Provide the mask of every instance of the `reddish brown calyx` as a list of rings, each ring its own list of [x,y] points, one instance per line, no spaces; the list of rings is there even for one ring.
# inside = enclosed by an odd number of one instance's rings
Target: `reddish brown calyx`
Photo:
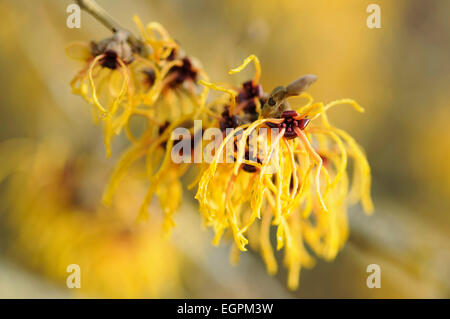
[[[298,136],[295,131],[295,127],[301,130],[304,130],[311,120],[307,118],[300,118],[297,112],[293,110],[287,110],[289,111],[284,111],[281,115],[282,122],[278,123],[274,123],[270,122],[267,123],[269,127],[281,129],[285,129],[284,137],[288,139],[292,139]]]
[[[318,155],[321,157],[322,161],[322,165],[324,166],[328,166],[329,162],[328,164],[328,159],[325,155],[321,154]]]
[[[238,96],[236,98],[236,102],[241,103],[249,100],[253,100],[256,97],[261,97],[263,94],[263,90],[261,85],[259,84],[254,84],[252,80],[245,82],[242,84],[242,88],[239,92]]]
[[[250,80],[251,81],[244,82],[241,89],[236,97],[236,102],[241,105],[244,112],[248,114],[253,114],[257,115],[256,111],[256,107],[255,98],[261,98],[264,94],[262,86],[254,83]]]
[[[233,129],[239,126],[240,122],[238,117],[235,115],[230,115],[227,107],[222,113],[221,116],[222,116],[219,122],[220,127],[221,131],[225,132],[227,128],[229,128]]]
[[[181,60],[182,64],[178,66],[178,65],[172,67],[168,72],[168,76],[170,76],[170,80],[167,85],[172,88],[178,87],[187,80],[191,80],[192,82],[196,82],[198,71],[193,67],[192,63],[188,57],[186,57]]]
[[[118,56],[116,52],[112,50],[109,50],[104,53],[104,57],[105,58],[101,59],[100,64],[104,67],[111,69],[115,69],[118,67],[118,63],[117,60]]]
[[[166,129],[170,126],[170,122],[168,121],[166,121],[158,127],[158,131],[159,135],[162,135]]]

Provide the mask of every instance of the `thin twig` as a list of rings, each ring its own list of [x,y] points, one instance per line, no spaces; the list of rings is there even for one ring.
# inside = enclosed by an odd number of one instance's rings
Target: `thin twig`
[[[129,43],[140,55],[144,56],[148,53],[147,49],[142,41],[138,39],[129,31],[124,28],[104,9],[94,0],[74,0],[80,7],[82,9],[87,12],[91,15],[97,20],[114,33],[118,31],[124,31],[129,35],[127,40]]]

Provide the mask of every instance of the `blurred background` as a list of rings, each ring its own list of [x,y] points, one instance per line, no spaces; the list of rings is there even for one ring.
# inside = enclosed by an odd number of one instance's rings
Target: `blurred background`
[[[18,1],[0,1],[0,181],[0,298],[114,297],[217,298],[450,298],[450,134],[450,62],[450,2],[446,0],[419,1],[358,0],[334,1],[264,0],[242,1],[174,0],[98,1],[126,28],[137,32],[131,18],[136,12],[144,22],[157,21],[163,24],[189,55],[197,57],[212,80],[239,83],[250,76],[252,71],[231,77],[226,73],[250,54],[256,54],[263,64],[262,83],[267,91],[278,85],[285,85],[302,74],[313,73],[320,79],[309,90],[316,100],[325,102],[346,97],[355,98],[367,111],[360,115],[347,106],[332,110],[330,116],[335,125],[348,131],[365,149],[372,167],[375,214],[368,218],[358,206],[350,209],[350,239],[333,263],[318,260],[315,269],[302,270],[299,290],[292,292],[286,288],[286,274],[283,269],[274,277],[269,276],[258,253],[250,251],[241,255],[240,263],[233,267],[229,262],[229,243],[223,242],[218,248],[211,246],[212,232],[203,229],[192,193],[188,193],[175,219],[177,226],[167,241],[153,223],[136,227],[134,221],[137,206],[144,193],[138,172],[126,182],[112,208],[101,207],[101,194],[119,154],[128,145],[125,138],[114,139],[112,159],[105,159],[101,128],[93,125],[89,105],[71,93],[69,83],[80,66],[66,57],[64,48],[72,41],[101,40],[111,33],[83,11],[80,29],[69,29],[66,25],[68,0]],[[66,284],[66,265],[78,263],[82,270],[82,289],[67,289]],[[369,289],[366,285],[366,266],[377,263],[381,268],[381,289]],[[381,29],[368,29],[366,7],[372,3],[381,6]]]

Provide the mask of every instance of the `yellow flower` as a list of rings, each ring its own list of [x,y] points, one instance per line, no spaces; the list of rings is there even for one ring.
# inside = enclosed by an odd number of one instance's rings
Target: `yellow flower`
[[[196,197],[199,201],[201,211],[207,224],[215,230],[216,236],[213,243],[218,243],[223,233],[230,228],[238,249],[244,252],[249,241],[246,235],[253,226],[258,236],[253,236],[258,243],[269,272],[274,273],[277,267],[270,242],[270,225],[276,226],[277,249],[285,248],[285,263],[289,270],[288,286],[294,290],[297,286],[301,266],[313,266],[313,259],[305,248],[305,242],[319,256],[329,260],[333,259],[347,238],[348,232],[346,209],[349,204],[361,200],[365,211],[371,212],[373,207],[370,197],[370,168],[361,147],[344,131],[333,127],[327,119],[326,112],[329,108],[338,104],[349,103],[359,111],[364,111],[357,103],[349,99],[338,100],[325,105],[321,103],[313,103],[313,99],[306,92],[301,95],[308,98],[307,104],[294,110],[285,110],[275,118],[262,117],[261,104],[267,105],[274,93],[269,96],[262,93],[253,98],[256,105],[253,111],[257,113],[257,119],[248,121],[249,113],[240,103],[236,106],[236,97],[244,94],[214,84],[203,82],[206,86],[226,92],[231,96],[226,117],[222,121],[229,123],[233,117],[245,123],[234,127],[232,132],[228,133],[218,148],[213,160],[200,179]],[[251,61],[255,62],[257,74],[251,85],[257,88],[260,68],[257,57],[249,56],[242,66],[229,73],[240,71]],[[354,161],[355,171],[351,190],[348,194],[347,159],[349,155]],[[234,163],[223,163],[223,152],[230,143],[235,146]],[[252,161],[249,155],[251,142],[260,147]],[[254,142],[248,139],[255,133],[260,132],[262,128],[268,129],[270,134],[258,134]]]
[[[189,166],[176,164],[171,161],[171,153],[174,142],[170,140],[170,134],[174,128],[183,125],[191,125],[193,120],[205,118],[205,100],[208,90],[198,91],[194,85],[200,75],[207,80],[207,75],[198,65],[194,66],[195,59],[184,55],[178,45],[159,23],[151,22],[145,27],[137,16],[133,17],[141,33],[140,47],[133,46],[123,31],[116,32],[113,37],[92,45],[89,51],[87,44],[75,44],[69,47],[70,56],[79,56],[87,65],[74,79],[71,84],[75,93],[79,94],[96,107],[104,122],[105,130],[105,145],[109,156],[112,135],[120,133],[123,127],[132,145],[122,156],[112,176],[103,196],[103,201],[107,206],[111,203],[117,187],[131,165],[141,160],[145,161],[145,170],[150,185],[146,196],[139,210],[139,219],[147,219],[147,209],[156,194],[165,216],[164,229],[168,232],[174,224],[172,217],[181,202],[182,188],[179,179],[185,172]],[[147,123],[147,129],[139,136],[133,136],[130,120],[131,116],[142,117]],[[100,92],[106,102],[100,102]]]
[[[108,157],[111,153],[111,140],[114,135],[119,135],[124,127],[128,136],[132,140],[129,125],[131,115],[143,116],[153,122],[163,123],[174,120],[186,114],[194,112],[193,103],[188,100],[195,100],[198,95],[195,91],[194,85],[199,74],[206,78],[207,77],[194,58],[189,58],[182,53],[180,48],[161,25],[155,22],[150,23],[145,27],[136,15],[134,19],[141,32],[143,40],[139,40],[137,45],[129,40],[130,34],[126,31],[120,30],[115,32],[113,36],[98,42],[84,43],[73,43],[67,47],[67,54],[74,59],[83,61],[84,66],[72,80],[71,85],[73,93],[82,96],[86,101],[94,106],[94,120],[102,119],[104,126],[104,141]]]

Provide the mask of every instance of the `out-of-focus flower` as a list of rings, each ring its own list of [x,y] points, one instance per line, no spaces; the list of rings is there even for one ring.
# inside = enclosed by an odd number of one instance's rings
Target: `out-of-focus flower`
[[[66,271],[68,264],[79,264],[81,271],[81,289],[77,290],[83,296],[106,297],[167,297],[179,293],[179,270],[180,258],[176,250],[163,237],[159,227],[153,224],[135,225],[134,210],[145,190],[135,176],[124,181],[125,186],[115,198],[112,208],[107,210],[103,207],[92,203],[89,197],[91,190],[83,187],[83,176],[86,177],[87,163],[86,158],[75,154],[63,143],[52,141],[36,145],[32,143],[4,143],[1,148],[3,158],[11,157],[9,168],[13,169],[2,176],[10,174],[4,199],[8,206],[7,223],[11,233],[10,253],[35,270],[64,285],[68,275]],[[13,145],[15,150],[11,151]]]
[[[373,210],[370,194],[370,168],[361,147],[343,130],[333,127],[327,119],[326,112],[329,108],[338,104],[349,103],[359,111],[364,111],[357,103],[349,99],[338,100],[328,104],[314,103],[312,97],[303,92],[313,77],[303,77],[287,86],[274,89],[270,95],[264,94],[258,83],[260,68],[258,58],[251,56],[239,67],[229,73],[239,72],[251,61],[255,62],[257,72],[253,81],[247,82],[239,92],[213,84],[202,82],[208,86],[228,93],[231,97],[222,122],[233,123],[231,133],[226,132],[210,166],[204,171],[200,180],[196,197],[199,201],[201,211],[207,224],[215,230],[216,235],[214,243],[218,243],[225,230],[230,229],[234,237],[237,248],[244,252],[249,241],[245,235],[253,227],[257,228],[257,241],[270,274],[277,269],[270,241],[270,224],[277,227],[277,249],[285,248],[285,263],[289,270],[288,285],[291,289],[297,288],[300,266],[313,266],[313,259],[305,248],[304,241],[319,256],[329,260],[333,259],[346,240],[348,232],[346,209],[349,204],[360,200],[368,213]],[[285,98],[301,94],[309,99],[306,105],[290,110]],[[347,168],[348,155],[354,160],[353,184],[349,194]],[[234,147],[234,163],[223,163],[223,153],[228,144]],[[249,109],[245,96],[249,97],[255,107]],[[257,148],[252,157],[251,143]],[[271,133],[259,134],[263,128]],[[256,138],[251,142],[251,135],[257,133]],[[322,122],[314,121],[320,117]],[[253,96],[248,92],[257,92]]]

